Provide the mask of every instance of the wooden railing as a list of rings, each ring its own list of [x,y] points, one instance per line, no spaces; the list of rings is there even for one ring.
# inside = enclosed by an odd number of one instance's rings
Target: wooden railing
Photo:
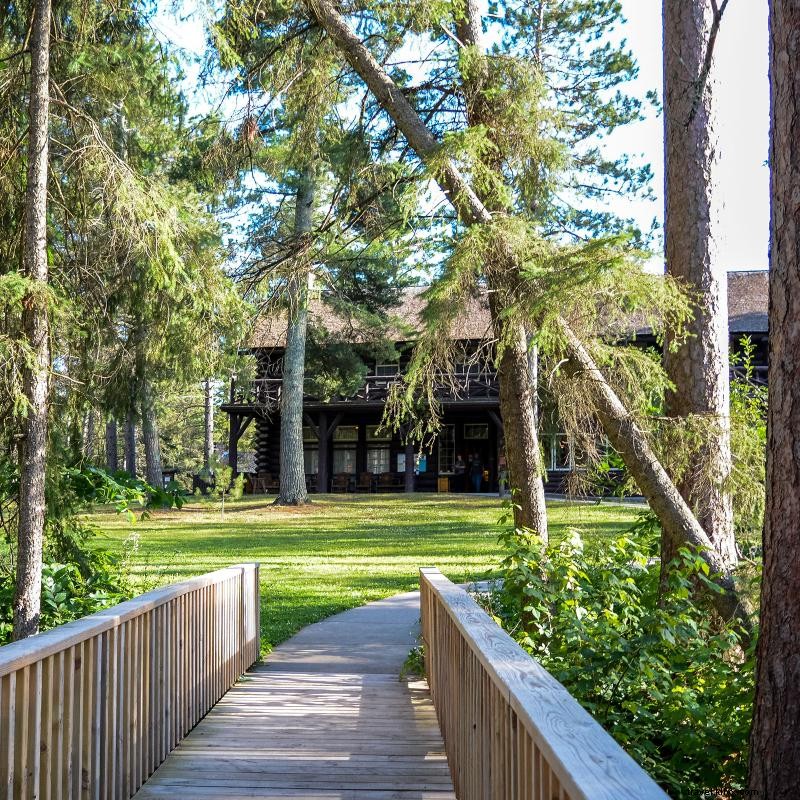
[[[436,388],[436,394],[439,400],[472,400],[494,399],[499,397],[499,385],[495,372],[491,370],[474,370],[470,372],[458,373],[442,378],[442,383]],[[279,377],[270,377],[235,383],[231,388],[230,405],[239,406],[261,406],[269,408],[279,407],[283,380]],[[328,399],[326,403],[345,405],[355,403],[386,403],[392,388],[401,379],[397,376],[385,376],[367,375],[362,384],[352,395],[338,395]],[[318,398],[305,394],[305,399],[312,402],[319,402]]]
[[[597,722],[576,701],[559,682],[525,652],[464,591],[447,580],[437,569],[422,569],[421,574],[421,610],[426,670],[433,700],[442,731],[457,798],[467,800],[665,800],[667,796]]]
[[[25,640],[0,647],[0,798],[58,800],[113,800],[130,798],[184,736],[260,655],[258,564],[244,564],[212,572],[147,594]]]

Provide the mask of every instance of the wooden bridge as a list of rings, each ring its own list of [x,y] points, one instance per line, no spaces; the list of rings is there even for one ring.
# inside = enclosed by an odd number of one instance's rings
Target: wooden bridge
[[[435,570],[421,570],[421,593],[402,595],[341,614],[305,629],[258,665],[259,623],[258,565],[244,563],[150,593],[100,613],[0,649],[0,799],[153,800],[166,797],[212,799],[295,798],[305,800],[577,800],[653,800],[667,797],[551,675],[520,649],[465,593]],[[398,680],[399,669],[415,639],[415,622],[421,613],[428,680]]]

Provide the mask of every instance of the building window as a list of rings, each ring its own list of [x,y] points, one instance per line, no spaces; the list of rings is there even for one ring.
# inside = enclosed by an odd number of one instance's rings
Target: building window
[[[391,377],[399,374],[399,364],[396,363],[392,364],[376,364],[374,376],[385,377]]]
[[[373,441],[391,441],[391,431],[384,427],[377,425],[366,425],[366,438],[368,442]]]
[[[488,423],[482,423],[478,424],[464,424],[464,438],[471,440],[487,440],[489,434]]]
[[[335,448],[333,454],[333,473],[336,474],[344,473],[349,474],[356,474],[356,448]]]
[[[319,454],[317,448],[306,448],[304,451],[304,469],[306,474],[313,475],[318,474],[319,460]]]
[[[439,474],[452,474],[454,470],[455,456],[455,425],[443,425],[438,438],[438,466]]]
[[[567,471],[572,468],[571,455],[571,448],[569,442],[569,436],[565,433],[559,433],[557,434],[547,434],[542,437],[542,446],[544,457],[544,462],[546,470],[551,471]]]
[[[553,468],[556,470],[568,470],[571,468],[570,449],[568,436],[565,434],[558,434],[553,437]]]
[[[389,447],[370,447],[367,451],[367,471],[376,474],[386,473],[390,471],[390,451]]]
[[[340,425],[335,429],[333,436],[334,441],[340,442],[345,441],[351,441],[355,442],[358,441],[358,426],[344,426]]]
[[[313,428],[309,426],[303,426],[303,438],[304,442],[315,442],[319,439],[315,433]]]

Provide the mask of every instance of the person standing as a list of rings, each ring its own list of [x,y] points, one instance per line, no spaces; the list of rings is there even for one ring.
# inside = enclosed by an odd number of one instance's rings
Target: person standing
[[[473,454],[470,464],[470,478],[473,490],[476,494],[481,491],[483,478],[483,465],[479,454],[477,452]]]

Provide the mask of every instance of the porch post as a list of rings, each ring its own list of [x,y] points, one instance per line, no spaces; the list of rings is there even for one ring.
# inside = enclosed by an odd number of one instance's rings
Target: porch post
[[[238,476],[238,441],[240,437],[241,417],[239,414],[230,414],[229,442],[228,457],[228,464],[232,471],[234,477]]]
[[[404,444],[405,459],[404,480],[404,490],[407,494],[415,492],[414,467],[414,443],[409,437],[409,427],[405,425],[400,428],[401,437]]]
[[[317,493],[325,493],[328,489],[328,427],[327,412],[320,411],[317,429],[318,441],[318,458]]]

